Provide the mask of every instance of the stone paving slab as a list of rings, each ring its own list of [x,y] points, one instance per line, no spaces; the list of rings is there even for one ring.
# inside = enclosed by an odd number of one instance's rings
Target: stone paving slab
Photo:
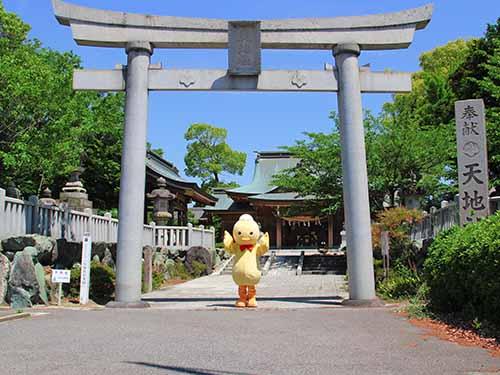
[[[257,298],[260,309],[283,309],[316,308],[338,307],[344,298],[348,297],[344,275],[308,275],[296,276],[294,272],[270,270],[257,286]],[[231,275],[219,275],[215,276],[207,276],[143,295],[143,300],[149,302],[154,309],[179,309],[194,310],[234,309],[234,303],[237,298],[237,288],[232,279]]]

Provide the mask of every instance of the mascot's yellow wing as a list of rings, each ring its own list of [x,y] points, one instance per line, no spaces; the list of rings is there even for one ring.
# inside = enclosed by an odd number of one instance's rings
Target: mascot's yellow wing
[[[225,230],[224,237],[224,241],[223,239],[224,246],[224,250],[227,252],[231,254],[235,254],[237,249],[237,245],[234,241],[233,237],[226,231]]]
[[[257,256],[261,256],[265,254],[269,249],[269,234],[266,232],[259,240],[257,250]]]

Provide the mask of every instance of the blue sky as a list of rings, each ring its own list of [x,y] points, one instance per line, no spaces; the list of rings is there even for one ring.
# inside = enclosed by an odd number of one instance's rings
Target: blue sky
[[[186,144],[183,135],[188,126],[195,122],[204,122],[229,129],[228,142],[233,148],[248,153],[244,176],[222,176],[229,180],[235,180],[241,184],[248,183],[251,179],[254,157],[253,150],[275,150],[278,146],[291,144],[297,139],[301,138],[304,131],[329,131],[331,123],[328,117],[329,112],[337,108],[336,95],[321,93],[194,93],[164,92],[151,94],[148,139],[156,147],[162,147],[166,153],[166,158],[183,170]],[[342,16],[389,12],[420,6],[430,2],[423,0],[360,0],[356,1],[322,0],[256,0],[252,1],[220,0],[98,0],[67,0],[73,3],[96,8],[164,15],[233,19],[263,19]],[[500,2],[496,0],[437,0],[432,21],[427,28],[416,33],[414,42],[408,50],[363,52],[360,59],[361,64],[370,63],[373,70],[389,69],[409,72],[418,70],[418,57],[421,53],[459,38],[479,37],[483,34],[487,23],[493,23],[500,14]],[[76,46],[71,36],[70,29],[59,25],[54,18],[50,0],[3,0],[6,9],[16,13],[32,26],[31,36],[42,41],[45,46],[62,51],[71,50],[82,57],[85,68],[112,68],[118,63],[126,63],[126,56],[123,50]],[[164,67],[189,68],[225,68],[227,64],[226,50],[156,50],[151,62],[162,62]],[[286,68],[322,69],[325,62],[332,63],[332,55],[327,51],[269,51],[263,50],[263,69],[275,69]],[[377,113],[384,102],[390,100],[390,95],[368,94],[363,97],[363,106]]]

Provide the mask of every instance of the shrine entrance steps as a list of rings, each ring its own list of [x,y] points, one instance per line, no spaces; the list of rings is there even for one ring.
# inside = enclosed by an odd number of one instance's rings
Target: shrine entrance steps
[[[347,270],[347,262],[345,252],[321,253],[309,250],[305,251],[293,251],[289,250],[285,251],[279,251],[271,251],[269,255],[264,256],[260,258],[260,267],[263,276],[291,275],[345,275]],[[232,275],[233,262],[231,260],[220,273],[220,275]]]

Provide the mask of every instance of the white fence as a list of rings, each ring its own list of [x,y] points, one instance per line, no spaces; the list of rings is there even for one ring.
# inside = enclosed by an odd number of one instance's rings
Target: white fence
[[[84,212],[71,210],[64,204],[48,207],[41,205],[37,198],[33,197],[28,201],[21,200],[4,196],[6,191],[0,188],[0,238],[28,234],[39,234],[58,239],[64,238],[69,241],[81,242],[84,234],[89,232],[93,241],[117,242],[118,234],[118,220],[112,218],[110,212],[102,216],[92,214],[91,209]],[[143,226],[143,245],[159,246],[181,250],[186,250],[193,246],[201,246],[211,249],[215,249],[215,228],[206,229],[202,226],[196,227],[190,224],[186,226],[157,226],[153,223]]]
[[[456,202],[452,202],[432,212],[423,218],[423,220],[413,225],[411,228],[410,236],[412,241],[421,241],[434,238],[442,231],[458,225],[460,224],[459,215],[459,209]],[[500,210],[500,197],[489,197],[490,213],[492,214]]]

